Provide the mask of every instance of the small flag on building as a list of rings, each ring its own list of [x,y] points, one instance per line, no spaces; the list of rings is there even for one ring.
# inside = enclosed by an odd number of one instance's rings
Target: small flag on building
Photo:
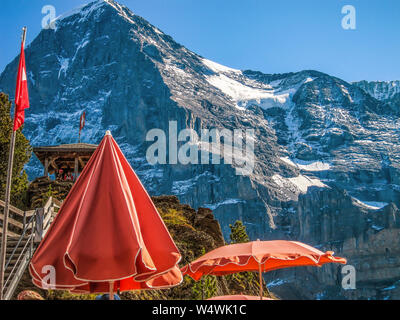
[[[85,125],[86,113],[85,111],[84,111],[81,116],[80,118],[80,122],[79,137],[79,142],[80,144],[80,140],[81,132]]]

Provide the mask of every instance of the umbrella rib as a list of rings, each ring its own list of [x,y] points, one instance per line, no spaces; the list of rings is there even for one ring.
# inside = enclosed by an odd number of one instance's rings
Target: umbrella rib
[[[67,255],[75,267],[77,273],[77,268],[74,262],[70,256],[69,255],[68,251],[69,251],[72,240],[75,233],[76,223],[80,215],[80,211],[82,207],[84,200],[85,197],[91,181],[93,177],[95,170],[98,166],[100,161],[98,160],[96,161],[94,170],[92,170],[90,177],[89,175],[89,180],[87,184],[83,195],[80,202],[78,212],[74,222],[72,232],[64,255],[63,258],[64,267],[72,272],[74,276],[74,278],[78,280],[74,271],[66,265],[65,256]],[[104,145],[103,145],[101,150],[100,150],[103,154],[105,147],[104,149]],[[97,158],[101,160],[101,157]]]
[[[137,269],[137,259],[139,255],[143,250],[143,246],[145,248],[144,240],[140,233],[138,233],[135,227],[134,220],[131,213],[130,209],[134,210],[137,213],[133,198],[131,193],[130,197],[122,187],[121,189],[129,210],[129,217],[132,225],[132,229],[135,230],[136,241],[139,239],[140,246],[137,252],[134,261],[135,274],[131,276],[133,277],[138,274]],[[119,181],[125,180],[126,184],[128,185],[126,177],[127,176],[123,177],[120,172],[119,167],[122,165],[118,158],[115,154],[115,149],[111,147],[112,151],[111,153],[115,162],[118,163],[118,167],[116,171]],[[154,273],[154,271],[157,271],[157,268],[148,266],[146,262],[143,259],[143,255],[141,255],[142,262],[146,267],[152,271],[144,273],[140,275],[149,275]],[[136,213],[136,218],[137,225],[140,229],[140,223]],[[129,208],[129,203],[132,203],[132,208]],[[114,143],[110,144],[115,147]],[[130,200],[132,201],[128,201],[127,196]],[[135,279],[135,281],[141,282],[139,281]],[[143,280],[143,282],[145,281],[147,280]]]

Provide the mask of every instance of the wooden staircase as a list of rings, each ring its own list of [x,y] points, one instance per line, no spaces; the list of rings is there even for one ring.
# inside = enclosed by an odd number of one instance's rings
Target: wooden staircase
[[[34,251],[48,230],[57,212],[61,205],[59,201],[50,197],[44,207],[29,211],[23,211],[10,205],[8,235],[6,253],[6,259],[5,274],[3,292],[5,300],[10,300],[14,293],[20,280],[26,269],[33,255]],[[0,217],[0,222],[2,226],[4,216],[2,211]],[[0,201],[0,206],[1,212],[4,207],[4,202]],[[4,229],[0,227],[0,235]]]
[[[6,253],[5,283],[4,284],[5,299],[10,299],[15,289],[18,284],[20,278],[24,272],[26,268],[29,263],[32,253],[33,249],[33,241],[31,242],[29,237],[20,238],[16,237],[8,238]]]

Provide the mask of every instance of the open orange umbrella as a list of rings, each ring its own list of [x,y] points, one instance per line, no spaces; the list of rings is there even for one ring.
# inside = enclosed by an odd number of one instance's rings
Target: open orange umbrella
[[[110,133],[108,132],[89,161],[67,197],[50,228],[33,256],[29,269],[35,285],[45,289],[56,289],[82,293],[101,293],[110,292],[110,297],[114,296],[111,292],[141,289],[156,289],[173,287],[181,283],[182,275],[177,265],[181,258],[180,254],[151,199]],[[55,279],[49,283],[48,276],[52,266],[55,273]]]
[[[203,275],[215,275],[219,276],[224,275],[247,271],[258,271],[260,279],[260,299],[263,294],[262,287],[262,272],[270,271],[283,268],[301,266],[321,266],[327,263],[347,263],[346,259],[338,257],[333,257],[333,252],[329,251],[325,253],[303,243],[292,241],[277,240],[275,241],[258,241],[229,245],[218,248],[204,255],[181,269],[184,275],[189,275],[196,281],[200,280]]]

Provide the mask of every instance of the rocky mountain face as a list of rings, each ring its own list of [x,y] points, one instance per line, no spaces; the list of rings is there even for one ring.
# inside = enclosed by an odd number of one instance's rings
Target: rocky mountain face
[[[343,290],[341,287],[343,279],[343,275],[340,270],[330,265],[317,270],[310,268],[301,268],[290,270],[280,270],[268,275],[269,288],[277,294],[284,296],[288,299],[294,299],[300,296],[327,299],[331,298],[340,299],[399,299],[400,291],[398,286],[400,277],[399,266],[400,250],[399,246],[400,224],[400,217],[398,208],[392,203],[379,210],[369,208],[353,198],[343,189],[334,187],[329,189],[311,188],[308,194],[299,196],[298,209],[298,221],[293,225],[297,232],[299,240],[319,248],[329,248],[343,256],[348,257],[348,264],[354,266],[356,278],[356,290]],[[303,279],[303,284],[295,279]],[[323,283],[323,288],[319,285]]]
[[[190,51],[127,8],[111,0],[93,2],[58,18],[55,30],[43,30],[26,49],[26,54],[31,107],[26,113],[24,132],[34,146],[77,142],[80,114],[86,109],[86,126],[82,135],[82,142],[99,143],[106,130],[110,130],[151,195],[172,194],[196,209],[202,207],[211,209],[220,223],[225,239],[229,234],[229,224],[243,220],[252,239],[287,239],[304,241],[323,250],[333,250],[357,268],[357,290],[341,290],[341,266],[327,266],[318,270],[298,269],[275,272],[267,275],[271,287],[283,298],[400,298],[396,284],[400,263],[396,257],[400,244],[397,237],[400,194],[399,104],[396,99],[396,85],[377,86],[360,83],[351,84],[323,73],[312,70],[285,74],[264,74],[260,72],[235,70],[208,60]],[[182,129],[193,129],[199,137],[204,129],[232,130],[254,130],[254,136],[245,134],[244,144],[254,143],[254,169],[237,174],[244,165],[235,160],[251,159],[243,150],[233,150],[235,161],[230,162],[224,149],[215,144],[190,138],[189,144],[202,150],[210,146],[213,154],[224,156],[219,164],[187,164],[173,161],[174,156],[169,147],[174,143],[174,125],[179,133]],[[154,141],[145,141],[151,129],[162,129],[166,134],[168,164],[150,164],[145,155]],[[5,68],[0,77],[0,90],[10,94],[14,92],[18,57]],[[34,157],[27,167],[31,179],[42,174],[42,167]],[[187,141],[179,141],[178,148]]]
[[[400,81],[370,81],[372,82],[364,81],[354,82],[353,84],[360,87],[366,92],[378,100],[382,101],[388,104],[392,107],[396,109],[396,107],[398,108],[400,101]]]

